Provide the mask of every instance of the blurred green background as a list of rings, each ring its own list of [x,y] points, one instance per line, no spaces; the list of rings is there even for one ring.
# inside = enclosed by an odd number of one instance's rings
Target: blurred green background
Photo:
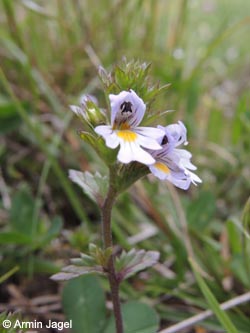
[[[80,140],[76,131],[82,127],[69,109],[68,104],[78,104],[81,94],[90,93],[97,97],[101,106],[106,106],[98,74],[99,64],[108,70],[124,58],[150,62],[152,81],[172,85],[153,105],[156,110],[176,110],[162,119],[162,125],[181,120],[186,124],[194,164],[198,166],[197,174],[202,178],[203,184],[197,188],[193,186],[188,192],[177,191],[168,185],[150,178],[139,182],[118,201],[113,217],[114,240],[127,250],[132,246],[161,251],[161,263],[147,273],[143,273],[122,286],[122,299],[140,299],[154,306],[162,319],[162,327],[185,318],[208,306],[191,273],[188,256],[194,253],[210,288],[220,303],[246,291],[250,288],[249,237],[249,207],[242,216],[250,191],[250,56],[249,47],[250,25],[250,2],[246,0],[178,0],[174,1],[156,0],[91,0],[36,0],[2,0],[0,6],[0,61],[1,65],[0,92],[0,264],[0,312],[14,297],[7,287],[11,282],[26,298],[40,296],[39,283],[44,285],[43,294],[58,293],[58,285],[47,278],[67,259],[87,250],[89,241],[100,243],[100,217],[96,206],[68,178],[67,173],[69,168],[107,173],[105,167],[89,146]],[[249,333],[249,306],[243,306],[229,313],[240,332]],[[204,323],[210,332],[221,331],[221,326],[214,318]]]

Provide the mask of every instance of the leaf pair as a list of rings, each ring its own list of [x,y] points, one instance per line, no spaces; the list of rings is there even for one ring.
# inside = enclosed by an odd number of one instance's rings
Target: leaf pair
[[[71,260],[72,264],[67,266],[62,269],[62,272],[56,274],[51,277],[54,280],[67,280],[83,275],[93,273],[102,274],[106,274],[106,268],[111,255],[112,255],[112,248],[108,248],[105,250],[100,249],[95,244],[90,244],[90,255],[81,254],[81,258],[76,258]],[[128,252],[123,251],[120,257],[116,257],[115,260],[116,273],[118,281],[120,282],[130,277],[138,272],[154,265],[159,259],[159,252],[154,251],[137,250],[133,249]]]
[[[107,318],[107,312],[105,304],[105,296],[97,278],[91,275],[79,277],[68,282],[63,291],[63,308],[68,319],[72,319],[74,333],[115,333],[115,325],[113,316]],[[159,320],[156,312],[147,305],[133,301],[122,305],[122,311],[124,323],[124,333],[154,333],[158,330]]]

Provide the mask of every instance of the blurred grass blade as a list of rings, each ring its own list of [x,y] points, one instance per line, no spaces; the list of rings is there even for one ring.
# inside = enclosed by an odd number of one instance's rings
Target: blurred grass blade
[[[20,29],[18,28],[15,16],[14,5],[14,1],[4,0],[2,2],[7,19],[9,31],[11,36],[12,36],[13,40],[15,40],[17,44],[21,47],[23,46],[23,43],[22,38],[20,33]]]
[[[249,251],[249,247],[250,243],[249,239],[250,229],[250,197],[249,197],[246,203],[243,211],[242,220],[244,233],[243,234],[243,250],[244,260],[248,277],[250,284],[250,270]]]
[[[191,82],[199,71],[203,65],[212,53],[223,41],[229,37],[244,25],[250,24],[250,17],[248,16],[241,20],[227,28],[228,29],[223,29],[223,31],[216,36],[215,37],[208,46],[205,53],[203,57],[201,57],[197,64],[193,69],[187,82]]]
[[[0,277],[0,284],[4,282],[6,280],[11,276],[16,273],[19,269],[19,266],[16,266],[14,267],[6,273]]]
[[[197,326],[198,323],[207,319],[213,315],[213,312],[210,310],[206,310],[193,316],[183,320],[180,322],[160,331],[159,333],[175,333],[182,332],[183,329],[188,329],[186,328]],[[244,294],[236,297],[228,301],[221,304],[220,303],[220,308],[223,310],[227,310],[250,301],[250,292],[248,292]],[[244,333],[248,333],[249,323],[249,319],[244,319],[240,315],[238,322],[240,325],[246,327],[245,331],[242,327],[240,332]],[[244,320],[244,324],[242,325],[242,324]]]
[[[176,14],[172,15],[172,19],[170,19],[169,27],[169,31],[166,43],[168,52],[172,52],[178,45],[180,45],[183,34],[185,28],[187,12],[187,5],[188,1],[186,0],[178,0],[180,1],[176,1],[176,6],[175,10]]]
[[[0,67],[0,81],[7,92],[13,101],[18,112],[23,119],[27,126],[31,131],[34,135],[40,148],[45,154],[50,162],[52,166],[53,170],[57,176],[59,181],[64,189],[67,196],[80,220],[85,221],[89,221],[83,209],[79,199],[65,173],[61,168],[50,149],[48,143],[44,141],[40,128],[38,123],[34,123],[30,117],[29,117],[24,109],[14,94],[11,87],[4,74]]]
[[[14,40],[10,40],[6,38],[2,35],[0,35],[1,41],[6,49],[12,57],[16,60],[22,65],[25,70],[28,77],[30,77],[39,89],[44,95],[49,103],[56,113],[60,116],[61,114],[62,105],[53,91],[47,83],[40,72],[35,68],[32,68],[32,67],[27,56],[19,46],[12,41]]]
[[[214,313],[220,322],[223,327],[225,328],[228,333],[239,333],[238,331],[230,319],[226,312],[221,309],[220,306],[215,297],[210,290],[205,281],[199,273],[199,270],[195,261],[191,258],[189,258],[192,268],[199,286],[211,309]]]
[[[22,2],[23,6],[29,10],[30,10],[35,13],[46,17],[49,18],[54,18],[54,16],[49,13],[49,12],[45,10],[45,8],[40,5],[36,2],[31,0],[22,0]]]

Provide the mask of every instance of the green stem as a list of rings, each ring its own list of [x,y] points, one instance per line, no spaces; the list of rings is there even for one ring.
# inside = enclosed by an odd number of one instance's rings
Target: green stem
[[[111,218],[112,208],[117,194],[113,184],[114,177],[114,173],[112,169],[110,169],[109,190],[107,194],[106,198],[102,207],[102,220],[103,236],[104,248],[106,249],[113,246],[111,224]],[[113,308],[116,326],[116,333],[123,333],[123,324],[121,310],[119,295],[119,282],[116,275],[114,261],[114,255],[112,254],[109,261],[107,269],[108,273],[108,277],[111,291],[111,295],[113,304]]]

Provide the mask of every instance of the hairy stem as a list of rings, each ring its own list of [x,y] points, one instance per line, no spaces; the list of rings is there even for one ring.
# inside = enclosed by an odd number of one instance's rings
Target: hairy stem
[[[111,226],[111,218],[112,208],[117,194],[115,189],[113,185],[114,175],[112,169],[110,169],[109,189],[106,198],[102,207],[102,220],[103,236],[104,248],[113,247],[112,235]],[[116,275],[114,263],[114,255],[112,254],[109,261],[107,268],[112,300],[116,326],[116,333],[123,333],[123,324],[122,319],[120,302],[119,295],[119,282]]]

